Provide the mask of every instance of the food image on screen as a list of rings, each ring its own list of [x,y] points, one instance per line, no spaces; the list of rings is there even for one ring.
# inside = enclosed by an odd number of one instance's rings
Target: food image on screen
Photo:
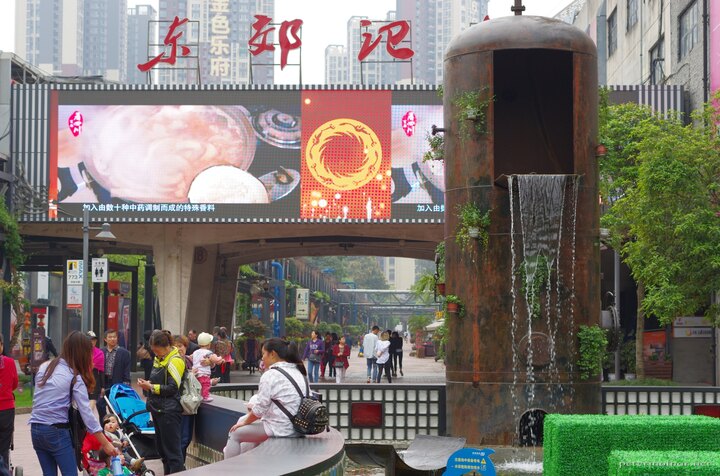
[[[267,190],[262,182],[246,171],[232,166],[213,166],[199,173],[193,181],[189,189],[188,198],[191,203],[248,203],[257,204],[269,202]]]
[[[299,149],[301,144],[301,122],[299,117],[274,109],[258,112],[253,118],[253,124],[259,138],[269,144],[277,147],[293,149]]]
[[[59,166],[69,166],[81,162],[89,175],[86,179],[94,181],[114,199],[144,203],[187,203],[190,185],[200,172],[213,166],[228,165],[245,171],[252,163],[256,148],[256,138],[246,110],[240,106],[133,106],[59,106],[60,117],[64,118],[79,109],[84,117],[82,133],[76,137],[67,131],[59,130],[58,139],[60,153],[58,159]]]

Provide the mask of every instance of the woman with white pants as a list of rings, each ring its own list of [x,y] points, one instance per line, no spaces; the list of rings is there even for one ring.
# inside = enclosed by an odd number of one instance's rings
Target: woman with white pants
[[[226,459],[240,454],[253,448],[270,437],[300,437],[294,429],[290,420],[273,401],[274,399],[280,402],[291,415],[297,414],[300,404],[300,396],[290,380],[280,371],[273,369],[281,369],[295,381],[300,388],[305,388],[307,372],[299,356],[296,344],[277,338],[272,338],[265,341],[262,347],[262,360],[265,370],[260,380],[258,392],[248,402],[248,413],[238,419],[237,423],[230,428],[228,440],[223,452]]]
[[[347,345],[345,336],[341,336],[338,344],[334,345],[332,351],[335,358],[333,364],[335,366],[336,374],[336,383],[341,383],[344,381],[347,369],[349,366],[350,346]]]

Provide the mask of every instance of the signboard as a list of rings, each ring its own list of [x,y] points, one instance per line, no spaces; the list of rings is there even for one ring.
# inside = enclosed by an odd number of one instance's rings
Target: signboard
[[[37,272],[37,300],[45,300],[49,299],[49,272]]]
[[[302,288],[298,288],[296,291],[296,303],[295,307],[296,311],[296,318],[306,320],[309,318],[309,289]]]
[[[108,258],[93,258],[91,265],[91,275],[93,283],[106,283],[108,280]]]
[[[673,334],[675,338],[712,338],[713,336],[712,327],[677,327],[673,329]]]
[[[68,287],[73,286],[82,286],[83,282],[84,274],[84,266],[83,260],[67,260],[66,265],[66,283]]]
[[[710,327],[711,323],[703,316],[690,316],[686,317],[679,317],[674,320],[673,325],[675,327]]]
[[[73,285],[71,286],[67,286],[67,296],[66,309],[82,309],[82,285]]]
[[[492,449],[486,448],[481,450],[474,448],[464,448],[455,452],[449,457],[445,471],[443,472],[443,476],[463,476],[467,475],[488,476],[496,476],[496,471],[491,456],[496,452]]]
[[[82,90],[70,88],[50,91],[58,105],[50,109],[52,127],[49,152],[39,148],[34,152],[49,159],[49,200],[58,202],[69,216],[81,217],[84,209],[92,212],[95,219],[102,221],[260,223],[352,222],[395,223],[442,223],[444,215],[444,162],[422,160],[430,148],[427,140],[433,125],[443,126],[442,103],[435,91],[425,86],[366,90],[283,87],[275,89],[252,90],[242,87],[182,89],[152,88],[130,91],[120,87],[93,86]],[[47,213],[50,220],[58,218],[54,207]],[[35,92],[22,90],[21,95]]]

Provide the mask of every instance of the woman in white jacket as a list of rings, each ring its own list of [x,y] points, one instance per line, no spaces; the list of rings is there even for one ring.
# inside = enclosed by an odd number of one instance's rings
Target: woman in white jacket
[[[376,383],[380,383],[383,371],[384,370],[389,383],[392,383],[392,363],[390,359],[389,349],[390,345],[388,332],[383,332],[380,337],[380,339],[377,343],[375,349],[375,353],[377,357],[377,363],[378,371]]]
[[[253,448],[270,437],[300,437],[294,429],[290,420],[272,400],[278,400],[291,415],[297,414],[301,398],[290,380],[291,377],[302,390],[306,388],[307,372],[301,360],[295,343],[276,338],[272,338],[265,341],[262,347],[262,360],[265,370],[260,380],[258,392],[248,402],[248,413],[238,419],[237,423],[230,428],[227,444],[223,451],[225,459],[241,454]]]

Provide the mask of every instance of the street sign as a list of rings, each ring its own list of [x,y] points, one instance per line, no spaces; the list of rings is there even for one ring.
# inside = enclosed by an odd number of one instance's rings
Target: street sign
[[[82,309],[82,285],[73,285],[71,286],[67,286],[67,296],[66,309]]]
[[[66,265],[66,283],[68,287],[73,286],[82,286],[83,282],[84,272],[83,264],[83,260],[67,260]]]
[[[108,258],[92,258],[91,274],[93,283],[107,283],[108,279]]]
[[[309,318],[309,289],[303,288],[297,288],[296,291],[296,314],[295,316],[297,319],[306,320]]]

